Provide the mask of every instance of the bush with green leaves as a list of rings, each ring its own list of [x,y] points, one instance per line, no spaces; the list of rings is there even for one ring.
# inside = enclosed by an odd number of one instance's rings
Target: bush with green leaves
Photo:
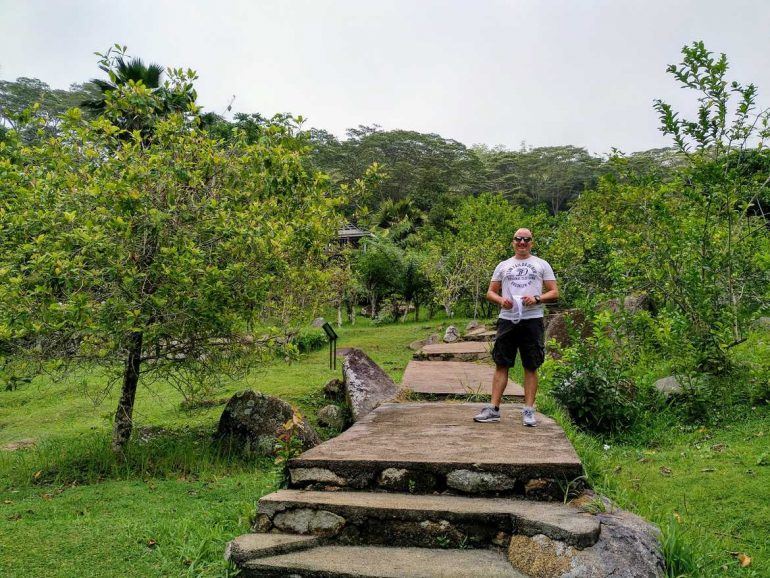
[[[597,433],[614,433],[622,431],[632,426],[640,411],[641,407],[636,398],[637,388],[620,358],[620,353],[615,351],[613,341],[605,335],[600,334],[605,330],[599,328],[595,335],[584,340],[577,340],[575,345],[563,351],[563,355],[552,370],[551,380],[553,384],[551,394],[568,412],[571,418],[579,427]]]
[[[313,327],[300,329],[293,337],[291,341],[295,344],[300,353],[309,353],[323,348],[327,342],[327,338],[325,332],[321,329]]]

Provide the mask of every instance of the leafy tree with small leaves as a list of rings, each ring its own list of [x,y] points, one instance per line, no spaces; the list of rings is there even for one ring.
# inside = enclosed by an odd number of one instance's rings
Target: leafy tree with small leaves
[[[770,176],[760,182],[746,167],[753,151],[761,151],[770,134],[770,110],[757,107],[757,86],[727,80],[728,62],[725,54],[715,56],[700,40],[682,48],[682,63],[670,65],[667,70],[682,86],[697,94],[697,113],[694,119],[685,118],[662,100],[656,100],[654,105],[660,116],[662,133],[672,136],[677,149],[687,160],[677,187],[689,202],[685,229],[672,230],[664,245],[675,258],[664,263],[666,289],[671,299],[689,321],[693,339],[701,352],[700,366],[717,371],[726,365],[726,350],[745,339],[745,323],[749,314],[759,306],[768,280],[768,270],[757,261],[757,256],[767,252],[767,229],[765,220],[754,217]]]
[[[71,359],[103,365],[122,389],[114,421],[113,449],[122,454],[132,431],[134,402],[140,380],[166,378],[181,385],[240,368],[268,345],[247,334],[248,323],[275,314],[284,322],[306,317],[312,304],[307,295],[325,284],[326,247],[340,224],[324,178],[306,170],[301,152],[287,150],[267,136],[249,145],[242,136],[223,143],[201,128],[193,111],[168,111],[161,95],[138,82],[125,84],[107,93],[104,114],[89,120],[76,108],[66,114],[60,135],[34,147],[25,147],[14,130],[0,148],[0,349],[18,357],[58,361]],[[195,73],[171,70],[165,87],[166,93],[186,99]],[[153,127],[145,133],[132,127]]]

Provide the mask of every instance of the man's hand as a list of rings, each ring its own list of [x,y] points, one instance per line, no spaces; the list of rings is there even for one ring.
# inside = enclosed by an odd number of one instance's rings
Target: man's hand
[[[536,305],[537,301],[535,300],[534,296],[523,296],[522,299],[523,304],[528,305],[526,306]]]
[[[503,298],[500,304],[500,306],[504,309],[508,310],[512,308],[513,306],[513,302],[505,298]]]

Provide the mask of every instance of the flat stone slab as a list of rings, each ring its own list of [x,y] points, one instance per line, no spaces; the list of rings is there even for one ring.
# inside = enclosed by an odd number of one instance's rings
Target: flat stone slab
[[[320,545],[322,538],[315,536],[310,536],[295,534],[265,533],[251,533],[242,535],[228,543],[225,553],[225,558],[237,564],[256,558],[283,554]]]
[[[491,355],[491,345],[483,342],[465,341],[460,342],[425,345],[420,351],[415,354],[416,359],[430,360],[455,361],[472,361],[476,360],[489,359]]]
[[[471,576],[483,576],[489,578],[525,578],[527,576],[516,571],[500,552],[493,550],[455,550],[420,548],[396,548],[365,546],[324,546],[300,552],[250,561],[242,566],[243,575],[248,577],[257,576],[271,577],[297,575],[306,578],[329,578],[333,577],[356,578],[378,577],[383,578],[464,578]]]
[[[419,394],[442,396],[456,396],[491,395],[491,385],[495,367],[487,364],[468,362],[446,361],[420,361],[412,360],[407,366],[402,380],[401,387]],[[524,392],[520,385],[510,382],[505,391],[505,396],[523,400]]]
[[[537,413],[538,426],[533,428],[523,427],[521,419],[521,405],[507,403],[501,407],[502,419],[499,423],[476,424],[472,419],[485,405],[480,403],[439,403],[382,404],[339,436],[310,449],[289,462],[293,478],[296,470],[315,468],[326,476],[331,472],[346,482],[347,486],[361,488],[374,485],[378,475],[389,468],[425,473],[437,477],[437,488],[445,487],[449,476],[463,471],[500,473],[516,480],[519,485],[538,479],[571,481],[583,475],[583,468],[579,458],[559,425],[554,420]],[[517,487],[515,493],[524,493],[524,488]]]
[[[427,520],[436,522],[446,520],[454,524],[478,522],[489,526],[497,524],[498,529],[510,533],[531,536],[539,534],[582,548],[592,545],[597,541],[600,531],[600,522],[595,516],[585,513],[570,505],[508,498],[488,498],[447,495],[420,495],[374,492],[280,490],[260,499],[258,512],[272,518],[278,513],[292,509],[310,509],[327,511],[342,517],[349,523],[359,521],[364,518],[375,519],[374,525],[378,526],[396,520],[421,522]]]
[[[471,332],[465,334],[462,340],[469,341],[490,342],[495,340],[496,336],[496,330],[486,330],[481,331]]]

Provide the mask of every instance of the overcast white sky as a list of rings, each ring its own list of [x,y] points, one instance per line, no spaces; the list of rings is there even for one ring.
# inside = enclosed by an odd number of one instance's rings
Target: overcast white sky
[[[761,103],[770,104],[770,1],[762,0],[473,0],[266,0],[240,1],[0,0],[0,79],[12,80],[19,76],[37,77],[60,89],[98,75],[94,53],[117,43],[128,45],[130,54],[168,66],[192,67],[199,73],[199,104],[221,114],[234,94],[234,111],[303,114],[311,125],[342,135],[347,127],[376,123],[387,129],[401,128],[436,133],[468,144],[481,143],[517,148],[523,140],[533,146],[572,144],[603,154],[615,146],[627,152],[671,144],[658,131],[652,100],[659,97],[681,105],[692,100],[665,72],[666,65],[680,60],[681,45],[700,39],[714,52],[727,52],[731,65],[730,78],[759,85]]]

